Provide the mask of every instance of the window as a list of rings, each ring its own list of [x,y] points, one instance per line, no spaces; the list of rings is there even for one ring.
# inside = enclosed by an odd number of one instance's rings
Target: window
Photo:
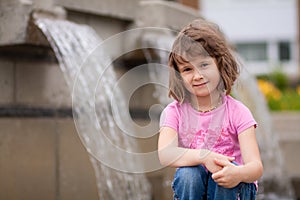
[[[252,61],[266,61],[267,59],[267,44],[263,42],[264,43],[240,43],[236,44],[237,51],[245,60]]]
[[[279,51],[278,50],[279,56],[280,61],[287,61],[291,59],[291,55],[290,42],[285,42],[283,41],[278,43],[278,47]]]

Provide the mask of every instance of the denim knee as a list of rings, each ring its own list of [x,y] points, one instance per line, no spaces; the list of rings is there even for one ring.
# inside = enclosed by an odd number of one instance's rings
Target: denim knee
[[[175,174],[173,183],[172,187],[174,191],[174,199],[200,199],[204,196],[206,195],[207,173],[206,169],[201,165],[193,167],[184,167],[178,168]]]
[[[253,183],[239,183],[240,187],[238,193],[238,199],[241,200],[255,200],[256,198],[256,192],[257,194],[256,185]]]
[[[174,182],[175,180],[182,183],[182,184],[189,185],[197,185],[205,183],[207,179],[207,172],[204,167],[200,165],[201,166],[189,167],[182,167],[177,169],[174,178]]]
[[[242,200],[255,200],[256,198],[256,188],[254,183],[246,183],[240,182],[236,187],[232,188],[226,188],[216,185],[216,186],[213,190],[209,192],[208,199],[221,200],[225,200],[232,199],[237,200],[235,199]]]

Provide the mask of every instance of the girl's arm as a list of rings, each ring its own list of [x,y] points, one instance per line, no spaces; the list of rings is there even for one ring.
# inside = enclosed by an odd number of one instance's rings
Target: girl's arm
[[[263,167],[256,138],[255,131],[255,129],[252,125],[252,127],[239,134],[239,137],[238,137],[240,145],[241,152],[244,163],[244,164],[245,165],[241,166],[240,175],[242,178],[242,182],[250,183],[255,181],[259,179],[262,175],[263,171]]]
[[[262,176],[263,170],[263,166],[261,160],[258,146],[255,134],[255,130],[254,125],[246,130],[239,134],[238,139],[240,144],[240,148],[244,164],[245,165],[239,166],[235,166],[231,163],[221,161],[216,159],[214,162],[224,168],[212,176],[215,181],[220,185],[226,187],[233,187],[240,182],[252,183],[257,180]]]
[[[178,136],[177,132],[173,129],[168,127],[161,127],[158,143],[158,153],[159,159],[162,165],[166,166],[175,167],[189,166],[193,166],[201,164],[205,165],[207,169],[213,173],[218,171],[222,168],[214,163],[214,159],[222,160],[232,162],[234,158],[229,157],[219,154],[203,149],[190,149],[178,147]]]

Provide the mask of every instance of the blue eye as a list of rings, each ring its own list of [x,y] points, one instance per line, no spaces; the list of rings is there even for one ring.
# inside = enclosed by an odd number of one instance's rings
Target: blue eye
[[[199,66],[202,68],[207,67],[209,65],[207,63],[203,63]]]

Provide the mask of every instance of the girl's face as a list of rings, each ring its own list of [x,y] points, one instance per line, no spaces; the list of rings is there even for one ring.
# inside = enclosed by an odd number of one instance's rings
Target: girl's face
[[[178,66],[180,74],[185,83],[185,86],[190,93],[194,95],[198,98],[211,96],[212,97],[216,94],[218,93],[217,88],[221,78],[215,59],[209,56],[200,56],[196,58],[191,60],[191,61],[184,64],[181,64]]]

